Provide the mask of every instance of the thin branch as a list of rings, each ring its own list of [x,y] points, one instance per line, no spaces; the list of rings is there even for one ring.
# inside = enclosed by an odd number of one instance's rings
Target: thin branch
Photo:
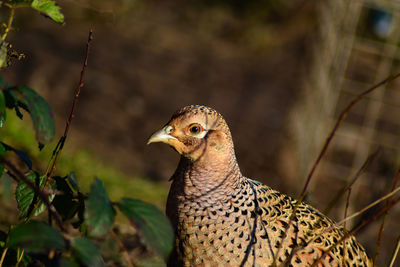
[[[340,221],[341,222],[336,223],[336,225],[340,225],[349,220],[355,217],[360,215],[366,211],[367,210],[385,200],[392,197],[395,194],[400,191],[400,187],[399,187],[387,194],[375,201],[358,211]]]
[[[366,160],[350,182],[349,184],[340,191],[338,193],[330,203],[324,213],[325,214],[329,211],[341,196],[348,190],[349,192],[346,204],[345,217],[346,219],[347,214],[347,210],[349,203],[349,199],[352,185],[354,184],[359,177],[376,157],[379,154],[380,150],[378,149],[375,153],[371,154]],[[303,195],[299,200],[294,208],[294,209],[289,220],[289,225],[293,220],[299,204],[302,202],[306,195]],[[272,266],[276,266],[276,262],[277,256],[282,246],[284,240],[282,240],[282,241],[279,245],[277,252],[274,256],[274,258]],[[285,228],[285,232],[284,236],[288,235],[287,234],[288,228],[289,227]]]
[[[43,188],[47,188],[53,176],[63,148],[68,135],[69,131],[72,121],[75,116],[75,112],[80,93],[84,85],[84,78],[86,70],[88,63],[88,58],[90,50],[90,45],[93,38],[93,31],[94,30],[90,29],[86,46],[86,50],[85,57],[81,71],[79,83],[77,88],[74,93],[74,97],[71,109],[70,114],[66,122],[66,125],[63,136],[59,140],[53,152],[46,171],[45,175],[47,176],[45,184]],[[38,201],[34,207],[34,211],[39,207],[40,201]]]
[[[90,29],[87,42],[85,58],[81,72],[80,77],[79,83],[74,95],[73,103],[71,109],[70,114],[67,121],[63,136],[60,139],[54,151],[53,150],[53,155],[50,161],[49,166],[46,172],[47,179],[46,182],[45,187],[47,187],[53,175],[65,142],[67,138],[68,134],[72,121],[75,116],[76,107],[80,94],[81,90],[84,85],[84,78],[86,70],[88,63],[88,58],[90,50],[90,45],[93,38],[93,31],[94,30]]]
[[[380,82],[370,88],[357,96],[347,107],[340,115],[336,123],[326,141],[320,153],[312,167],[310,173],[309,173],[302,191],[300,195],[300,198],[306,194],[307,188],[314,173],[321,160],[326,153],[329,146],[336,132],[341,124],[355,105],[361,100],[376,89],[383,85],[388,83],[399,77],[400,73],[395,74],[397,75],[392,75]]]
[[[350,189],[360,176],[372,162],[373,162],[380,151],[380,149],[378,149],[378,150],[369,156],[367,158],[363,164],[360,168],[356,173],[353,178],[344,188],[340,190],[328,205],[326,209],[323,212],[326,216],[338,201],[341,196],[348,190]]]
[[[377,266],[377,262],[379,257],[380,252],[380,248],[385,224],[387,219],[388,213],[389,212],[385,212],[380,228],[377,241],[375,255],[374,257],[373,266]],[[400,178],[400,169],[399,169],[393,183],[391,191],[394,191]],[[386,204],[387,206],[391,204],[393,198],[389,197]]]
[[[57,224],[61,231],[62,231],[67,234],[67,230],[64,227],[60,216],[50,202],[48,196],[50,195],[44,189],[40,189],[33,183],[25,177],[23,173],[22,173],[8,160],[4,158],[0,158],[0,161],[4,162],[8,169],[10,171],[14,174],[9,176],[11,177],[18,182],[21,181],[23,182],[37,194],[40,199],[46,206],[48,210],[48,211],[55,220]]]
[[[352,192],[352,188],[351,185],[348,189],[348,194],[346,200],[345,210],[344,213],[344,218],[348,217],[347,216],[348,209],[350,200],[351,190]],[[343,266],[345,266],[345,261],[347,249],[345,245],[345,240],[343,240],[343,248],[344,252],[343,256],[342,261]],[[346,221],[343,226],[344,231],[346,231]]]

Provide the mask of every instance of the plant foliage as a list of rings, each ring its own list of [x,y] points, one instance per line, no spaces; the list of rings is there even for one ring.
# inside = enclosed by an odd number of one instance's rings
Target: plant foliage
[[[60,9],[61,9],[54,0],[5,0],[0,2],[0,6],[4,5],[9,8],[9,17],[7,22],[4,21],[5,29],[1,37],[0,46],[0,68],[7,67],[9,63],[10,57],[15,57],[20,58],[24,56],[11,50],[11,46],[6,41],[8,34],[12,29],[16,9],[25,8],[30,8],[39,12],[53,21],[57,23],[64,23],[64,16]]]
[[[53,155],[49,160],[48,169],[43,173],[36,171],[29,156],[0,139],[0,183],[7,184],[10,178],[16,181],[15,197],[18,209],[19,221],[18,225],[11,225],[8,232],[0,231],[0,264],[27,266],[35,265],[74,266],[101,266],[105,264],[97,241],[106,238],[115,226],[116,211],[120,211],[134,226],[145,244],[166,260],[171,250],[173,243],[173,233],[171,225],[163,213],[153,206],[136,199],[124,198],[119,202],[111,202],[107,194],[106,188],[100,179],[96,178],[88,195],[81,192],[78,180],[73,171],[63,176],[53,176],[53,172],[67,136],[63,134],[53,151]],[[0,76],[0,130],[7,125],[7,112],[15,112],[21,120],[27,114],[31,117],[39,148],[49,144],[55,138],[55,126],[54,117],[49,103],[33,89],[26,86],[8,84]],[[0,67],[6,66],[8,52],[2,51],[7,47],[5,40],[11,28],[16,9],[22,7],[30,7],[47,16],[57,23],[64,23],[64,17],[54,0],[11,0],[0,2],[10,8],[10,17],[6,28],[2,36],[2,41],[0,49]],[[3,190],[10,191],[11,187],[3,186]],[[47,211],[48,216],[37,216]],[[69,119],[68,126],[71,122],[73,113]]]

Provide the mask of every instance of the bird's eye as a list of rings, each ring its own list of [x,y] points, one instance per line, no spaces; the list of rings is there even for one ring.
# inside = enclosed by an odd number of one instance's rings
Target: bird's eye
[[[199,124],[195,123],[196,124],[192,124],[187,127],[186,132],[192,135],[196,135],[204,131],[203,127]]]

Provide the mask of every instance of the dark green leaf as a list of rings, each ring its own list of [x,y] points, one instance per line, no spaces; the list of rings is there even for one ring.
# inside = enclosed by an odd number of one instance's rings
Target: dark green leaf
[[[64,195],[70,198],[74,197],[73,196],[73,193],[70,186],[67,182],[65,177],[54,176],[52,179],[55,181],[55,186],[57,190],[58,192],[59,190],[59,195]]]
[[[24,102],[20,100],[15,96],[14,91],[15,87],[12,87],[8,85],[9,86],[4,86],[8,89],[2,91],[5,97],[5,99],[6,107],[15,110],[17,116],[21,119],[23,118],[23,114],[21,112],[20,107],[29,112],[28,107]]]
[[[9,2],[12,4],[29,3],[30,3],[34,0],[11,0]]]
[[[64,15],[60,12],[60,8],[56,3],[55,1],[51,0],[33,0],[32,5],[31,3],[32,8],[33,8],[49,17],[54,21],[58,23],[63,23],[64,21]]]
[[[57,266],[60,267],[79,267],[78,263],[75,262],[72,258],[62,257],[61,257],[58,262]]]
[[[31,171],[32,168],[32,163],[28,156],[24,153],[23,152],[12,147],[2,142],[0,142],[0,144],[2,144],[7,151],[11,151],[17,154],[17,155],[27,166]]]
[[[3,127],[4,124],[6,120],[6,106],[5,97],[2,91],[0,91],[0,128]]]
[[[6,244],[7,236],[8,236],[6,232],[5,234],[5,232],[0,230],[0,248],[4,248]]]
[[[39,198],[31,188],[27,184],[22,181],[19,181],[16,190],[15,194],[19,210],[20,210],[20,218],[22,218],[31,215],[33,210],[33,216],[36,216],[45,210],[45,206],[42,201],[35,210],[35,207],[39,200]],[[46,176],[40,176],[37,172],[30,171],[24,176],[39,188],[43,187],[46,181]],[[50,195],[49,198],[50,202],[54,196],[54,195]]]
[[[48,251],[53,249],[57,250],[61,250],[65,248],[65,241],[60,233],[50,226],[44,223],[35,221],[28,222],[30,223],[20,225],[11,230],[9,237],[8,245],[11,247],[20,247],[24,249],[28,252],[39,253],[44,253]]]
[[[71,246],[73,249],[75,253],[77,258],[83,265],[88,266],[104,266],[104,263],[99,250],[97,246],[89,239],[84,237],[78,237],[72,240],[71,241]]]
[[[46,101],[38,94],[33,90],[27,87],[23,86],[18,86],[17,90],[21,95],[26,102],[35,128],[36,133],[36,137],[39,143],[46,144],[52,141],[54,137],[55,131],[55,125],[54,121],[53,114],[50,107]]]
[[[68,180],[73,189],[77,191],[80,191],[80,189],[75,173],[72,171],[67,177]]]
[[[4,80],[0,75],[0,88],[3,89],[10,87],[10,83],[9,85],[8,83],[4,81]]]
[[[106,234],[110,229],[113,223],[115,215],[115,211],[112,206],[106,192],[103,182],[97,178],[96,178],[94,183],[92,184],[90,193],[86,202],[85,211],[85,217],[86,223],[88,227],[89,233],[93,236],[100,236]]]
[[[174,237],[173,230],[167,217],[153,205],[135,199],[123,198],[121,202],[118,205],[119,209],[129,218],[133,225],[138,227],[139,231],[143,234],[144,241],[149,245],[164,258],[167,258],[171,250],[172,250]]]
[[[57,176],[52,178],[55,182],[57,191],[59,192],[54,198],[53,202],[52,202],[55,207],[57,211],[62,217],[65,220],[73,218],[78,211],[79,206],[79,202],[75,199],[74,198],[73,193],[70,187],[65,178],[59,177]]]

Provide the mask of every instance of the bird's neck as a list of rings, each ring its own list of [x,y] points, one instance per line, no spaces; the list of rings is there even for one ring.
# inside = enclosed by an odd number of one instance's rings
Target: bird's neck
[[[205,201],[211,204],[211,203],[223,200],[235,193],[237,190],[243,178],[236,160],[236,158],[233,153],[233,156],[217,160],[199,160],[194,162],[184,157],[182,157],[176,172],[173,177],[174,181],[172,185],[173,189],[180,191],[178,194],[184,196],[185,199],[190,199],[197,202]]]

